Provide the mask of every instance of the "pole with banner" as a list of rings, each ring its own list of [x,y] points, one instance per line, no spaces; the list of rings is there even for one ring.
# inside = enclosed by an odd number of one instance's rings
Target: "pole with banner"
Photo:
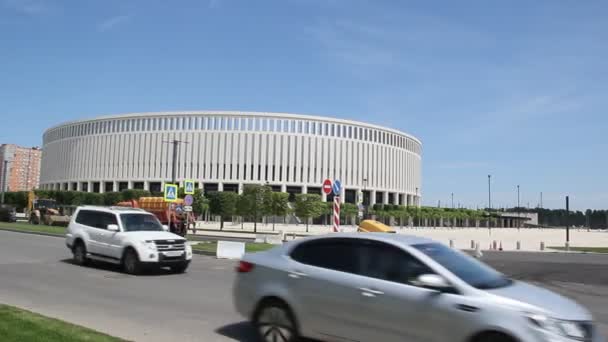
[[[335,180],[333,183],[332,189],[334,194],[333,217],[333,231],[335,232],[339,232],[340,230],[340,201],[341,183],[339,180]]]
[[[340,226],[340,199],[339,195],[334,197],[333,212],[333,231],[335,232],[339,232]]]

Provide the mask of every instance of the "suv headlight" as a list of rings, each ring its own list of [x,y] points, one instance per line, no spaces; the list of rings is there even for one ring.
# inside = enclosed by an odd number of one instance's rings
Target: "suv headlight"
[[[141,241],[142,246],[143,246],[147,248],[152,251],[156,251],[157,249],[156,245],[154,241]]]
[[[562,336],[569,337],[577,339],[584,339],[586,334],[580,325],[576,322],[556,319],[540,314],[532,314],[528,313],[527,317],[530,322],[537,327],[545,331]]]

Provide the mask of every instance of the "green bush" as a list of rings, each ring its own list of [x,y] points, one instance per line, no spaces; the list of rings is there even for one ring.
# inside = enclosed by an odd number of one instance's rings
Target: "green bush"
[[[150,197],[151,193],[146,190],[131,189],[127,190],[123,190],[121,193],[121,199],[122,201],[126,201],[134,199],[138,199],[141,197]]]
[[[21,211],[25,208],[27,207],[27,192],[21,191],[19,192],[8,192],[4,193],[5,204],[8,204],[14,206],[17,210]]]
[[[103,194],[103,199],[104,205],[109,206],[115,205],[120,202],[122,201],[122,194],[119,192],[108,192]]]

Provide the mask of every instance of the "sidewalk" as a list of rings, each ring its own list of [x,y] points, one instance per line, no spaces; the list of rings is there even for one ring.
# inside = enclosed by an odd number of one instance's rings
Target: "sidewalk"
[[[426,237],[449,245],[451,240],[454,247],[460,249],[470,249],[472,240],[474,244],[479,243],[482,250],[487,250],[493,247],[494,241],[506,251],[515,251],[519,242],[521,251],[540,251],[542,242],[546,249],[551,246],[561,247],[565,246],[566,228],[523,228],[519,230],[515,228],[434,228],[430,227],[412,228],[396,228],[397,233]],[[197,235],[204,235],[218,237],[236,237],[254,239],[263,235],[279,235],[282,231],[286,236],[286,240],[291,240],[293,232],[298,237],[332,233],[332,227],[323,225],[309,225],[307,233],[305,225],[292,225],[276,224],[274,231],[271,224],[257,224],[257,237],[253,230],[253,223],[247,223],[243,225],[225,222],[224,230],[219,230],[219,223],[209,223],[197,222]],[[582,229],[570,229],[570,247],[608,247],[608,231],[589,231]],[[355,232],[357,227],[349,225],[340,227],[345,231]]]

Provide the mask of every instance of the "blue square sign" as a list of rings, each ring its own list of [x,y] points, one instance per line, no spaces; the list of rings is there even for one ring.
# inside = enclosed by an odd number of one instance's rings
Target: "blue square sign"
[[[165,184],[164,189],[164,200],[167,202],[176,202],[178,197],[178,186],[175,184]]]
[[[193,180],[186,180],[184,183],[184,194],[191,195],[193,195],[195,191],[195,184]]]

